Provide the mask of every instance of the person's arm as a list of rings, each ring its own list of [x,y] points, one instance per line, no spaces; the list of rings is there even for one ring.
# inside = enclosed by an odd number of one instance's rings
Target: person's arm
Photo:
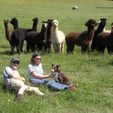
[[[34,71],[30,74],[32,74],[32,77],[39,79],[45,79],[49,77],[50,77],[50,75],[46,75],[40,74]]]
[[[19,79],[24,81],[26,80],[22,77],[21,77],[19,73],[16,73],[19,75],[14,74],[11,68],[7,67],[4,72],[5,72],[5,76],[8,78],[10,78]]]

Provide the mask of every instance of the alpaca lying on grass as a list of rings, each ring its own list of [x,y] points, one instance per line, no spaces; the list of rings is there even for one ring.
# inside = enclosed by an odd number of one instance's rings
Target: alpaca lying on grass
[[[56,64],[52,64],[52,67],[51,74],[54,78],[56,82],[58,82],[62,84],[68,85],[71,86],[69,87],[73,89],[78,87],[77,86],[77,85],[72,84],[70,81],[61,70],[60,67],[60,65]]]
[[[55,53],[63,53],[64,52],[64,48],[65,36],[63,32],[58,29],[58,20],[55,20],[55,18],[52,22],[52,28],[53,26],[52,33],[51,42],[52,42],[54,50],[55,50]]]

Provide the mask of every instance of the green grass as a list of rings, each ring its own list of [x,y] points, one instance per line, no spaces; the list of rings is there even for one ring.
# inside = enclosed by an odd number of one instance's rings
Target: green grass
[[[32,26],[32,18],[37,17],[39,18],[38,32],[41,28],[41,24],[42,20],[46,20],[49,18],[54,18],[58,19],[59,23],[59,28],[66,34],[73,31],[77,31],[80,32],[85,30],[87,28],[83,25],[89,18],[93,18],[97,21],[102,17],[107,17],[107,22],[106,29],[110,29],[110,25],[113,21],[113,13],[112,15],[113,9],[113,1],[105,0],[47,0],[0,0],[0,76],[0,113],[113,113],[113,59],[113,55],[108,55],[107,50],[104,55],[100,55],[96,53],[85,54],[81,54],[79,47],[76,47],[73,55],[62,54],[62,55],[58,54],[54,54],[54,51],[50,54],[42,54],[42,60],[45,72],[46,75],[50,72],[52,63],[56,63],[60,64],[63,71],[69,77],[72,82],[78,84],[78,89],[74,92],[67,91],[61,92],[56,96],[49,96],[46,98],[44,98],[34,95],[25,94],[25,101],[19,104],[14,101],[14,94],[4,92],[2,88],[2,74],[5,66],[9,65],[9,61],[13,56],[7,53],[10,51],[10,47],[5,37],[3,22],[3,19],[10,19],[13,17],[17,17],[19,21],[19,26],[29,28]],[[29,63],[32,53],[22,53],[21,55],[15,54],[14,56],[19,58],[21,62],[20,65],[19,70],[22,76],[24,76],[28,81],[28,76],[27,67]],[[44,92],[49,94],[53,93],[43,86],[39,86],[40,90]],[[79,6],[79,10],[77,11],[72,10],[73,5]],[[12,30],[12,26],[10,25],[10,26]],[[24,50],[25,52],[25,45]]]

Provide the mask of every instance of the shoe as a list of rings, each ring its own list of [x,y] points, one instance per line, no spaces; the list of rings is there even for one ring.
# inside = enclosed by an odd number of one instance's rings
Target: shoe
[[[23,98],[23,95],[19,94],[17,94],[15,98],[16,101],[18,102],[22,102]]]

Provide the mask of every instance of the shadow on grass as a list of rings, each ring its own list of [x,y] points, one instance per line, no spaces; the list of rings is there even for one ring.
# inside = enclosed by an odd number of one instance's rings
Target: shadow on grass
[[[0,55],[12,55],[11,52],[12,51],[7,50],[3,52],[0,52]]]

